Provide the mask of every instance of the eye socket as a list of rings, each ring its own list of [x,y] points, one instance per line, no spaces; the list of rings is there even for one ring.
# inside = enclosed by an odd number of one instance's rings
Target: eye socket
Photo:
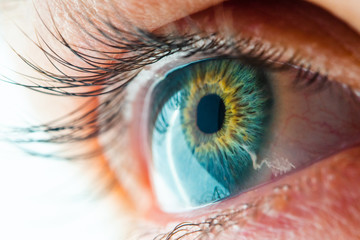
[[[156,75],[154,86],[145,94],[150,100],[145,108],[145,116],[139,123],[147,126],[147,138],[141,140],[151,151],[148,161],[155,194],[162,209],[167,212],[180,212],[205,206],[237,195],[277,179],[281,176],[301,169],[358,142],[359,138],[353,135],[359,133],[360,125],[360,114],[354,114],[359,104],[342,86],[333,82],[324,84],[313,80],[319,73],[310,73],[304,74],[303,69],[298,70],[294,68],[282,70],[256,66],[239,59],[218,57],[193,61],[171,69],[162,76]],[[352,126],[347,125],[349,120],[356,124]],[[336,134],[333,129],[340,129]]]

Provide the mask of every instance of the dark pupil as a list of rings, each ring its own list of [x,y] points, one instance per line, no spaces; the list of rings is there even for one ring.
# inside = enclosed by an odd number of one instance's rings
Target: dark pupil
[[[223,101],[218,95],[214,94],[210,94],[201,98],[197,107],[197,125],[199,129],[203,132],[208,134],[216,132],[220,130],[223,124],[225,115],[225,106]]]

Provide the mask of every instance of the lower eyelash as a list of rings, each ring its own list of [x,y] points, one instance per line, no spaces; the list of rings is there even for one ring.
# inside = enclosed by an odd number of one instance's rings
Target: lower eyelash
[[[310,66],[305,68],[304,66],[299,66],[297,72],[295,79],[293,80],[293,84],[294,88],[301,90],[306,88],[310,91],[315,92],[320,91],[328,87],[329,87],[332,82],[329,80],[327,75],[320,74],[320,72],[315,72],[311,70]]]
[[[277,192],[257,199],[252,201],[252,203],[244,203],[234,207],[222,211],[222,212],[213,214],[205,219],[197,222],[183,222],[176,225],[168,232],[158,235],[152,239],[157,240],[188,239],[185,237],[190,237],[189,239],[217,239],[223,233],[230,231],[241,232],[239,225],[251,224],[252,216],[258,215],[262,212],[266,213],[272,200],[280,196],[283,199],[287,197],[283,195],[286,195],[292,187],[289,185],[281,185],[274,188],[274,192]],[[143,234],[146,240],[146,234]],[[151,239],[151,236],[147,237]]]

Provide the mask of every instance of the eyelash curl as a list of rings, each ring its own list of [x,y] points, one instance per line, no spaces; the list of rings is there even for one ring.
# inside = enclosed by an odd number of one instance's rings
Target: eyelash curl
[[[92,31],[86,28],[73,16],[71,18],[85,36],[103,46],[109,49],[105,51],[94,49],[90,43],[88,48],[77,46],[68,42],[58,28],[50,9],[49,10],[52,20],[53,30],[47,25],[38,12],[39,17],[47,30],[55,40],[85,64],[80,66],[65,59],[38,33],[37,41],[32,41],[43,53],[56,71],[49,71],[45,69],[18,53],[17,54],[29,67],[41,74],[42,78],[21,75],[25,79],[32,83],[30,84],[19,83],[3,76],[2,81],[25,87],[38,92],[58,96],[81,97],[90,98],[87,102],[74,111],[51,122],[24,128],[7,128],[1,131],[5,140],[12,142],[22,148],[29,154],[45,157],[65,159],[90,159],[105,150],[95,149],[94,151],[67,156],[59,153],[46,154],[32,151],[22,146],[26,143],[54,143],[59,144],[80,142],[95,138],[115,128],[120,130],[125,128],[120,126],[123,122],[123,114],[126,103],[127,86],[137,75],[143,67],[153,64],[167,56],[177,53],[183,53],[182,59],[196,55],[205,56],[218,56],[239,59],[249,64],[275,71],[279,71],[294,67],[298,69],[298,73],[293,85],[300,88],[312,86],[316,92],[331,82],[326,77],[311,69],[311,65],[301,64],[302,60],[296,54],[292,54],[288,61],[280,63],[279,60],[287,49],[274,47],[252,38],[241,38],[225,37],[218,33],[209,34],[198,30],[193,33],[178,34],[175,30],[172,34],[160,35],[135,27],[120,17],[121,22],[129,27],[119,28],[111,20],[98,17],[99,23],[92,21],[88,15],[81,15]],[[81,109],[85,106],[96,102],[98,96],[103,96],[101,100],[96,107],[85,112]],[[60,69],[65,69],[75,73],[70,75]],[[47,133],[45,139],[42,133]],[[95,29],[96,35],[92,33]],[[111,147],[110,143],[107,147]]]

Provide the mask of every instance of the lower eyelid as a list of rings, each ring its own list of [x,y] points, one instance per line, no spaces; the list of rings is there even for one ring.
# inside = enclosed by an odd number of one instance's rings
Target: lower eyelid
[[[139,148],[139,130],[134,123],[139,117],[135,114],[133,114],[131,119],[124,118],[108,131],[101,134],[98,138],[99,143],[104,147],[104,169],[112,182],[111,184],[119,197],[120,205],[126,205],[126,211],[130,211],[132,215],[139,215],[145,217],[152,212],[155,207],[155,200],[152,194],[151,186],[149,181],[147,165],[145,163],[143,153]],[[135,113],[141,113],[141,111],[131,111]]]
[[[358,202],[359,190],[356,183],[360,180],[358,173],[360,169],[360,148],[353,148],[340,153],[299,172],[268,185],[209,207],[205,209],[201,209],[194,212],[176,216],[173,220],[167,219],[174,224],[167,223],[168,227],[162,231],[167,236],[174,234],[174,239],[184,234],[189,234],[189,240],[201,236],[215,235],[220,239],[227,239],[226,236],[245,236],[249,239],[264,239],[269,238],[288,239],[294,236],[304,236],[311,234],[312,239],[336,239],[338,232],[323,232],[326,227],[336,226],[346,229],[346,239],[354,239],[359,234],[357,226],[360,209]]]

